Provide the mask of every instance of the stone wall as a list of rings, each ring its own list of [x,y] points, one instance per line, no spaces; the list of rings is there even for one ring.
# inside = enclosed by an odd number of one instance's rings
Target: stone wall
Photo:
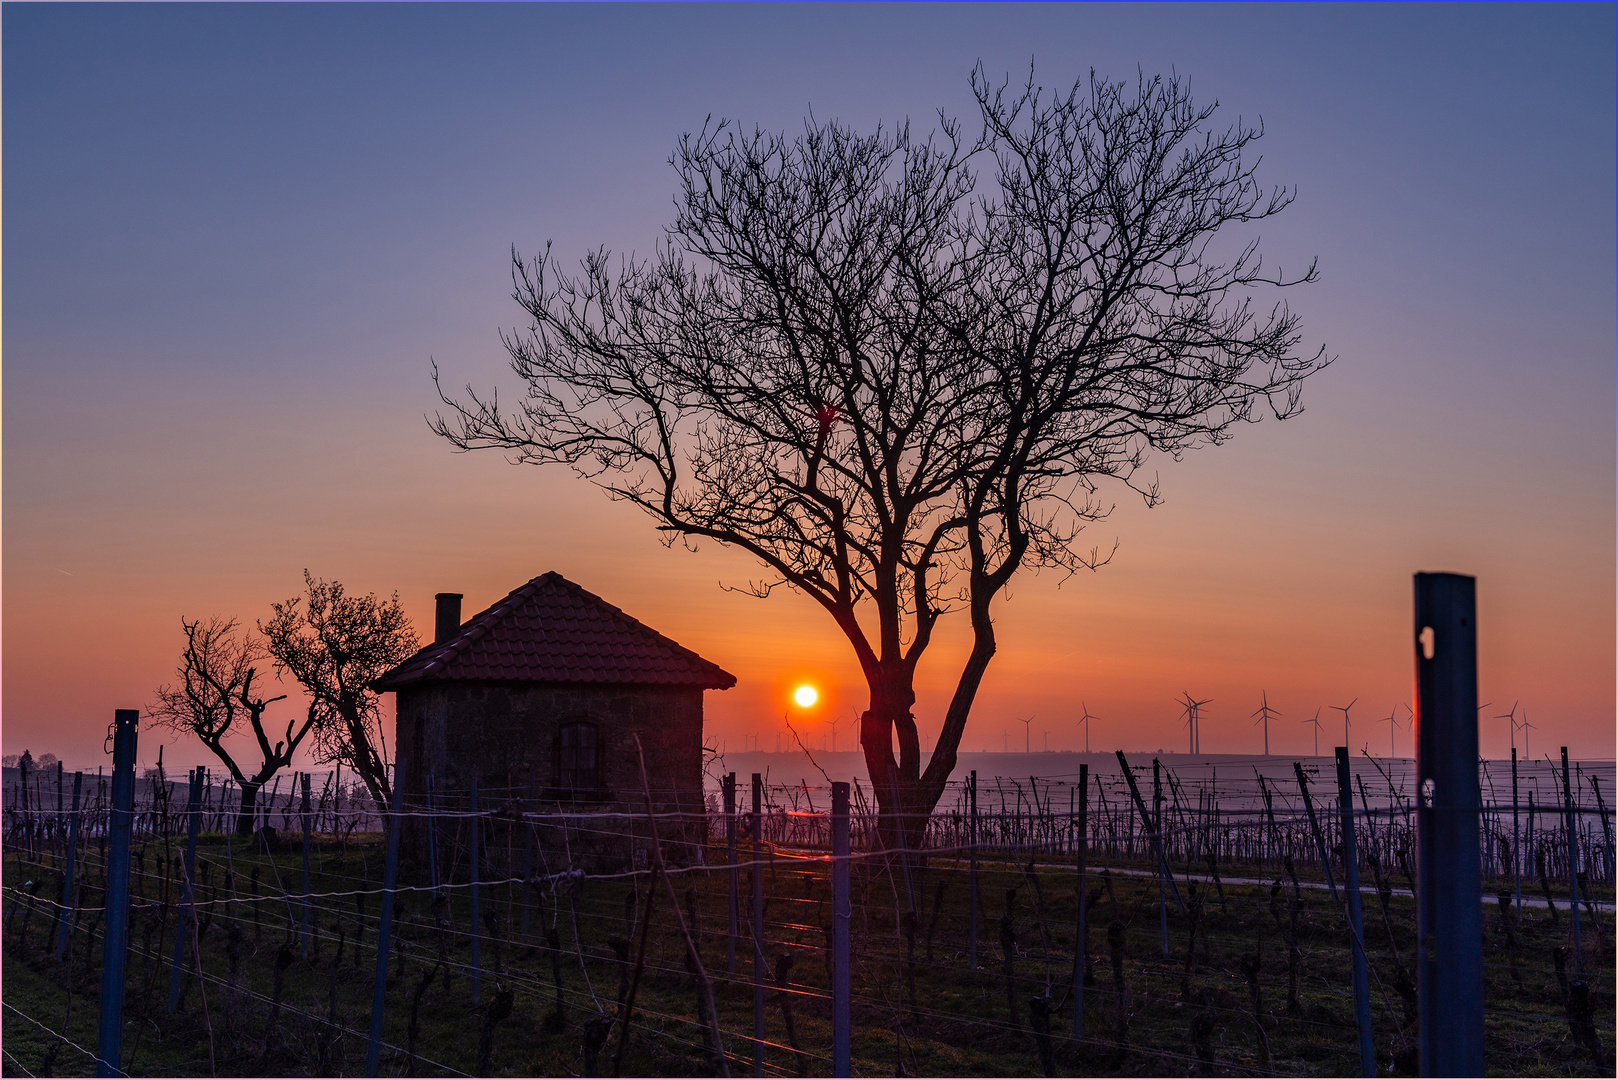
[[[517,810],[548,815],[577,815],[575,827],[548,825],[535,831],[543,846],[538,871],[616,869],[642,849],[647,832],[635,735],[640,737],[655,805],[660,814],[702,814],[702,692],[701,688],[615,684],[542,684],[442,681],[421,683],[397,691],[397,736],[406,802],[418,812],[425,807],[429,773],[438,810],[463,810],[472,778],[478,779],[480,811],[508,821]],[[585,794],[559,790],[560,728],[580,721],[597,725],[598,790]],[[669,857],[679,859],[678,846],[698,829],[695,817],[659,823]],[[425,856],[425,835],[419,817],[411,817],[404,834],[407,854],[419,860]],[[503,858],[512,837],[489,836],[489,851]],[[440,826],[440,844],[449,842]],[[525,836],[515,846],[524,850]]]

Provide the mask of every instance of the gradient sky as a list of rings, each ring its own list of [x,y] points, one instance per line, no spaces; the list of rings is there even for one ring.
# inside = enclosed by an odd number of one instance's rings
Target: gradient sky
[[[1478,575],[1484,752],[1506,753],[1507,723],[1491,719],[1519,699],[1534,724],[1531,749],[1610,757],[1614,748],[1614,6],[750,6],[10,5],[4,6],[4,448],[3,739],[6,753],[47,750],[93,768],[114,708],[144,706],[178,659],[181,616],[235,615],[250,623],[299,590],[303,567],[360,591],[397,592],[425,637],[436,590],[462,591],[471,613],[553,568],[740,676],[736,690],[708,695],[709,732],[734,747],[753,729],[770,749],[791,685],[805,677],[824,687],[823,704],[802,719],[812,742],[863,706],[862,683],[831,621],[800,596],[760,601],[719,589],[754,572],[747,558],[713,547],[664,550],[646,520],[563,471],[510,467],[496,454],[457,455],[427,431],[433,358],[448,382],[516,391],[496,335],[522,314],[509,298],[509,249],[648,251],[672,214],[671,147],[711,114],[776,129],[798,127],[806,110],[859,125],[973,112],[966,78],[974,64],[1061,85],[1084,73],[1177,72],[1226,119],[1264,120],[1262,180],[1297,186],[1297,204],[1264,228],[1268,255],[1291,269],[1319,256],[1321,282],[1289,294],[1306,336],[1339,358],[1306,387],[1304,416],[1242,430],[1231,444],[1160,465],[1166,503],[1147,512],[1127,490],[1085,540],[1120,550],[1096,575],[1021,577],[997,612],[1001,644],[962,746],[993,750],[1031,714],[1034,746],[1082,747],[1074,721],[1088,704],[1096,749],[1184,747],[1176,696],[1207,698],[1203,750],[1256,753],[1263,737],[1248,719],[1263,689],[1285,716],[1271,729],[1275,753],[1307,752],[1315,709],[1340,741],[1339,706],[1357,697],[1351,744],[1388,752],[1388,713],[1411,696],[1411,573],[1438,569]],[[917,708],[924,732],[935,731],[967,639],[958,625],[934,644]],[[144,732],[141,757],[202,763],[201,748]]]

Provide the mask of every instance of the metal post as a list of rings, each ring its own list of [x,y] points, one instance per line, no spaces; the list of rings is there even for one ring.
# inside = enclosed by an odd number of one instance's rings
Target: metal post
[[[116,710],[113,731],[114,772],[111,795],[105,899],[105,924],[96,1070],[98,1077],[121,1076],[121,1051],[128,926],[131,833],[133,810],[138,710]]]
[[[472,1004],[476,1008],[480,1001],[481,971],[480,966],[480,850],[479,845],[480,837],[477,778],[473,776],[470,783],[469,829],[470,843],[471,951]]]
[[[835,781],[832,785],[831,840],[832,844],[833,938],[832,1012],[833,1034],[833,1077],[849,1077],[851,1073],[851,1029],[850,882],[849,783]]]
[[[1368,995],[1368,977],[1357,861],[1357,850],[1348,748],[1337,747],[1336,758],[1348,923],[1350,928],[1355,1015],[1358,1028],[1362,1076],[1373,1077],[1377,1076]]]
[[[1518,759],[1516,747],[1512,747],[1511,753],[1512,781],[1513,851],[1513,872],[1515,896],[1514,910],[1517,923],[1521,926],[1522,914],[1521,889],[1521,870],[1522,866],[1520,821],[1518,804],[1519,800]]]
[[[188,773],[187,831],[188,836],[183,868],[181,907],[177,921],[168,1003],[168,1013],[177,1011],[186,949],[191,934],[191,924],[195,921],[194,898],[195,853],[201,817],[202,771],[200,767]]]
[[[1414,632],[1417,702],[1415,720],[1418,846],[1418,994],[1420,1066],[1422,1076],[1480,1077],[1483,1073],[1482,920],[1478,755],[1475,579],[1467,575],[1418,573],[1414,583]]]
[[[402,784],[396,776],[387,828],[387,841],[383,891],[377,941],[377,958],[373,987],[373,996],[365,1071],[366,1077],[376,1077],[378,1070],[381,1033],[390,945],[390,933],[397,873],[402,796]]]
[[[762,774],[754,773],[752,777],[752,912],[754,959],[753,967],[754,1041],[754,1074],[761,1077],[764,1073],[764,981],[765,977],[763,901],[762,786]]]
[[[737,840],[736,774],[732,772],[725,776],[723,787],[726,830],[728,883],[728,911],[727,974],[733,978],[737,972],[736,951],[739,917]]]
[[[65,840],[62,827],[64,819],[64,764],[59,760],[56,765],[56,818],[53,824],[53,845],[58,865],[61,865],[64,855],[64,846]]]
[[[303,838],[302,853],[302,877],[303,897],[301,923],[301,951],[303,959],[307,960],[309,956],[311,892],[310,869],[311,822],[310,803],[310,776],[306,772],[301,774],[301,813]]]
[[[1584,972],[1579,904],[1577,813],[1569,777],[1569,760],[1567,747],[1563,746],[1561,750],[1562,774],[1568,855],[1568,868],[1576,971],[1579,978],[1583,978]]]
[[[1294,761],[1294,769],[1300,789],[1324,874],[1334,904],[1340,902],[1322,833],[1308,788],[1308,781],[1300,762]]]
[[[1086,960],[1087,901],[1086,894],[1087,862],[1087,827],[1088,763],[1080,763],[1076,824],[1078,835],[1076,855],[1077,873],[1076,939],[1074,968],[1072,980],[1072,1037],[1076,1042],[1083,1037],[1084,979]]]
[[[1153,827],[1161,845],[1162,829],[1162,804],[1161,771],[1160,760],[1153,758],[1153,769],[1154,798],[1153,807]],[[1160,921],[1163,953],[1166,958],[1170,953],[1167,919],[1166,896],[1164,880],[1168,875],[1165,859],[1162,873],[1159,877],[1159,896]]]
[[[59,964],[64,959],[75,909],[74,894],[76,871],[76,851],[79,827],[80,807],[83,773],[75,771],[74,778],[72,804],[67,843],[62,905],[62,919],[59,933],[56,959]]]
[[[978,783],[976,770],[971,770],[969,786],[970,805],[969,828],[969,914],[968,935],[969,969],[975,970],[977,965],[979,902],[978,844],[979,836]]]

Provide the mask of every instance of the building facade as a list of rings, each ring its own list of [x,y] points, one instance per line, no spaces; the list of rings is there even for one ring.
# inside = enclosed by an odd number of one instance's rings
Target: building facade
[[[640,857],[648,831],[640,762],[642,753],[660,832],[678,859],[703,827],[703,693],[735,685],[735,677],[553,571],[531,580],[488,609],[461,623],[459,594],[439,593],[435,641],[377,680],[376,689],[395,692],[398,781],[413,812],[406,820],[405,849],[417,859],[446,839],[441,820],[430,844],[421,825],[425,809],[459,821],[476,785],[479,814],[493,822],[526,823],[528,835],[487,838],[490,850],[528,850],[530,839],[539,846],[537,872],[601,869]]]

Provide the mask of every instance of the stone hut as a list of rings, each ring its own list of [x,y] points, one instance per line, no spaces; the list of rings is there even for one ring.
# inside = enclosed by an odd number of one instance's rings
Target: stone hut
[[[664,840],[694,842],[702,831],[703,691],[734,687],[735,677],[553,571],[533,579],[463,624],[458,593],[438,593],[435,641],[378,679],[375,689],[395,692],[397,757],[405,802],[414,810],[404,837],[408,853],[425,855],[420,809],[464,810],[476,779],[480,814],[515,823],[525,813],[547,869],[601,870],[641,857],[646,826],[636,735],[644,752],[653,799]],[[485,850],[512,850],[508,837]]]

